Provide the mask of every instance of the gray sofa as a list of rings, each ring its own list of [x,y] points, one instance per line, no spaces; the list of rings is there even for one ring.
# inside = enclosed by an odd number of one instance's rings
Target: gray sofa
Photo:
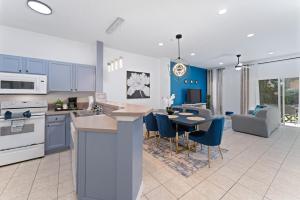
[[[276,107],[270,106],[268,106],[259,111],[254,115],[234,115],[231,117],[232,121],[232,128],[234,131],[246,133],[268,138],[272,133],[275,130],[280,126],[280,122],[281,122],[279,109]]]

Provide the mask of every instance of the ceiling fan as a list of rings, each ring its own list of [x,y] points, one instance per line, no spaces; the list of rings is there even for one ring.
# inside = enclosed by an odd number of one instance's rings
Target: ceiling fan
[[[240,70],[243,68],[249,68],[250,66],[250,64],[244,64],[240,62],[240,60],[241,54],[237,54],[239,55],[236,55],[238,59],[238,61],[236,65],[235,66],[235,70],[239,71]]]
[[[238,59],[238,61],[235,67],[235,71],[236,70],[238,71],[242,69],[243,65],[240,61],[241,54],[237,54],[239,55],[236,55]]]

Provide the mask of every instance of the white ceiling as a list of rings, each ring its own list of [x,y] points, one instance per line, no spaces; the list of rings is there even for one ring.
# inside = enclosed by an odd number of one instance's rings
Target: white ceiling
[[[107,46],[149,56],[177,58],[177,44],[174,38],[177,33],[183,33],[182,45],[182,56],[188,63],[199,66],[216,67],[222,61],[226,65],[230,65],[236,62],[235,54],[242,53],[242,62],[275,56],[292,54],[300,52],[300,0],[147,0],[41,0],[52,7],[54,13],[49,16],[37,14],[27,7],[26,0],[0,0],[0,24],[61,37],[84,42],[93,43],[97,40],[103,41]],[[116,17],[121,17],[125,19],[125,23],[110,36],[105,33],[106,28],[113,22]],[[223,15],[218,15],[218,10],[227,8],[227,13]],[[247,38],[248,33],[255,33],[255,37]],[[163,47],[158,46],[159,41],[165,43]],[[190,56],[190,52],[196,52],[195,56]],[[270,51],[275,52],[275,55],[268,55]]]

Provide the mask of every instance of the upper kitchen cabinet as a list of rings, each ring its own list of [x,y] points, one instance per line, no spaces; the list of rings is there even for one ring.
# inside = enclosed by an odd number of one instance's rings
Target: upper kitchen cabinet
[[[48,73],[49,91],[61,91],[84,92],[95,91],[95,72],[96,70],[94,66],[85,65],[77,64],[66,63],[50,61],[49,64],[48,69]]]
[[[21,73],[22,71],[22,58],[17,56],[6,55],[0,54],[0,72],[8,72]]]
[[[88,65],[78,64],[56,61],[52,61],[41,59],[25,57],[8,55],[0,54],[0,72],[24,73],[29,74],[48,75],[48,91],[55,91],[88,92],[95,91],[96,74],[96,67]]]
[[[69,63],[60,62],[54,61],[49,61],[48,72],[48,86],[50,91],[73,91],[73,85],[72,81],[73,75],[73,64]]]
[[[23,73],[35,74],[46,75],[47,73],[47,67],[48,61],[40,59],[30,58],[23,58],[23,67],[22,69]]]
[[[75,86],[76,91],[95,91],[95,82],[96,70],[94,66],[80,65],[76,65],[76,73]]]
[[[47,73],[47,62],[46,60],[31,58],[22,57],[18,56],[6,55],[0,54],[0,72],[5,72],[20,73],[37,74],[46,75]]]

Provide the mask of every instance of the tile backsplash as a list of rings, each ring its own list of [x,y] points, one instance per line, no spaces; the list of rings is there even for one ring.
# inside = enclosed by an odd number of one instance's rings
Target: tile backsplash
[[[93,96],[96,94],[93,92],[75,92],[77,93],[71,92],[52,92],[46,95],[29,95],[25,94],[17,95],[0,95],[0,102],[3,101],[26,101],[43,100],[47,100],[48,104],[54,103],[58,98],[59,98],[65,102],[67,102],[68,97],[75,97],[79,98],[76,100],[79,102],[88,102],[88,96]]]

